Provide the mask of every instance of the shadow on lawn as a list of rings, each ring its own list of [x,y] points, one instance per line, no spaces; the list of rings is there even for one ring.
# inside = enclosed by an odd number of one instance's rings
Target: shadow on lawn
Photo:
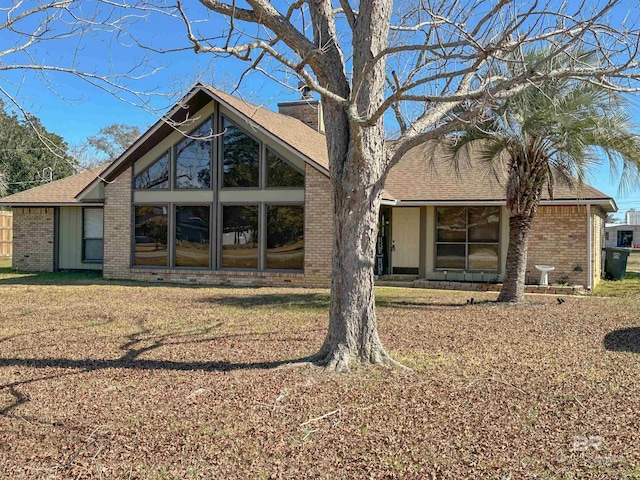
[[[251,295],[224,295],[205,298],[200,301],[218,306],[229,306],[249,309],[257,307],[280,307],[325,309],[329,307],[330,298],[328,294],[312,293],[296,293],[290,294],[268,293]],[[376,306],[381,307],[410,308],[431,307],[464,307],[469,306],[468,301],[473,299],[466,300],[462,303],[441,303],[430,301],[400,299],[391,299],[385,295],[376,297]],[[494,304],[493,300],[475,300],[472,305]]]
[[[612,331],[605,335],[603,342],[604,348],[609,351],[640,353],[640,327],[633,327]]]

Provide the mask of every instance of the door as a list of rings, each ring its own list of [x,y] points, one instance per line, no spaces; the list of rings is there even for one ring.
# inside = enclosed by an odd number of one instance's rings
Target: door
[[[419,270],[420,240],[420,207],[406,207],[404,208],[394,208],[392,214],[392,233],[391,262],[394,274],[407,274],[418,275]]]

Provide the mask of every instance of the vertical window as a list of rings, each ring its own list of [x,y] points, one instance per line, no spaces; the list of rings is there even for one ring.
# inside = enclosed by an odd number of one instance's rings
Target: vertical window
[[[212,143],[211,139],[207,139],[201,140],[200,138],[210,137],[212,133],[211,124],[211,118],[175,145],[175,189],[209,189],[211,186],[211,171]]]
[[[305,178],[303,174],[286,161],[268,149],[266,158],[267,166],[267,187],[304,187]]]
[[[193,267],[206,268],[210,266],[209,256],[210,248],[210,206],[175,206],[175,266],[180,267]]]
[[[168,210],[166,206],[135,206],[135,233],[134,266],[167,266],[168,262],[168,254],[167,231]]]
[[[259,187],[259,149],[260,151],[259,143],[250,137],[228,120],[224,119],[223,125],[224,131],[222,138],[223,176],[222,187]]]
[[[103,208],[83,208],[83,261],[99,263],[103,261]]]
[[[304,205],[267,205],[266,269],[304,270]]]
[[[500,207],[441,207],[436,209],[436,268],[443,269],[461,269],[497,271],[498,267],[500,227]]]
[[[168,189],[169,171],[169,152],[167,151],[147,168],[136,176],[134,180],[134,189]]]
[[[250,268],[254,269],[258,268],[259,254],[259,209],[257,205],[249,206],[222,206],[222,245],[221,264],[222,268],[241,269]]]

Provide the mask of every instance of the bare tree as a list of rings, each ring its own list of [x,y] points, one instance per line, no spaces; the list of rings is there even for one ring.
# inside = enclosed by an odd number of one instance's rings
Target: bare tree
[[[297,83],[298,77],[322,97],[334,208],[333,270],[328,331],[323,345],[312,359],[330,369],[345,371],[353,359],[366,363],[394,364],[379,340],[374,304],[373,267],[381,194],[387,174],[408,150],[456,129],[493,105],[495,99],[505,98],[548,79],[576,78],[619,91],[636,91],[638,74],[638,32],[636,18],[632,19],[619,0],[572,4],[559,2],[422,0],[414,3],[389,0],[334,0],[295,0],[281,10],[267,0],[246,0],[245,6],[214,0],[200,0],[201,5],[218,20],[225,19],[226,29],[212,28],[213,35],[202,20],[205,12],[178,0],[173,4],[143,0],[118,4],[123,10],[168,15],[183,23],[193,51],[243,59],[250,69],[259,70],[282,83]],[[531,46],[544,46],[550,58],[567,56],[576,47],[597,51],[598,66],[576,62],[557,62],[571,67],[541,72],[533,66],[512,77],[500,76],[492,66],[497,62],[518,61],[518,53]],[[387,142],[386,117],[398,120],[398,130],[393,143]]]

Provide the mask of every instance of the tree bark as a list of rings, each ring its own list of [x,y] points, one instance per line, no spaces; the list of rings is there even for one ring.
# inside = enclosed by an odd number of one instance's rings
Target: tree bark
[[[533,221],[533,217],[521,216],[518,215],[509,217],[509,242],[506,263],[506,269],[502,287],[498,297],[498,302],[520,302],[524,300],[524,293],[529,235]]]

